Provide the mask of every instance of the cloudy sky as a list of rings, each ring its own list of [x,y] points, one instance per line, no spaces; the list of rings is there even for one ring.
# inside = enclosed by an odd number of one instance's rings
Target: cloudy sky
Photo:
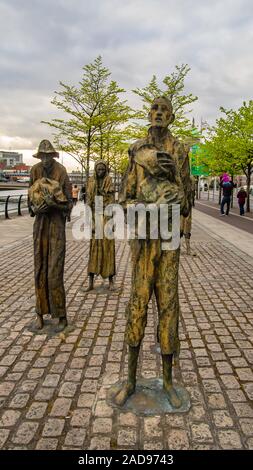
[[[0,149],[23,149],[27,163],[32,161],[30,155],[42,138],[51,138],[50,130],[40,120],[49,120],[57,114],[50,102],[55,90],[59,89],[59,80],[69,84],[77,84],[81,76],[81,67],[91,62],[100,54],[104,63],[112,72],[112,78],[127,90],[127,97],[132,105],[137,104],[131,89],[145,86],[154,73],[160,79],[173,70],[176,64],[189,63],[191,70],[186,82],[186,90],[200,97],[194,105],[194,115],[198,124],[201,118],[212,123],[218,115],[220,105],[227,107],[239,107],[243,100],[252,99],[253,66],[253,0],[124,0],[36,0],[0,0]],[[68,167],[77,167],[74,163],[65,161]]]

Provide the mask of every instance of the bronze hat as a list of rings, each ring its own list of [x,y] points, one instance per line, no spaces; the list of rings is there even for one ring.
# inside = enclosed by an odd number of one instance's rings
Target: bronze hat
[[[55,158],[59,158],[59,154],[54,148],[50,141],[45,139],[40,142],[37,153],[32,156],[36,158],[41,158],[41,154],[53,154],[54,159]]]

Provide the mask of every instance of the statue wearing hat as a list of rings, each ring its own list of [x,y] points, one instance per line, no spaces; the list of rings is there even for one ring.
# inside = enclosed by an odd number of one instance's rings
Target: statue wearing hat
[[[94,174],[88,181],[86,202],[90,207],[92,211],[92,237],[90,241],[90,246],[88,268],[89,285],[86,291],[91,291],[94,287],[94,275],[101,275],[104,279],[109,278],[109,289],[113,290],[113,278],[115,274],[115,239],[109,239],[103,234],[102,238],[96,238],[95,233],[95,197],[99,196],[103,197],[103,209],[108,205],[114,203],[114,189],[111,177],[109,175],[109,169],[107,164],[104,160],[100,160],[95,163]],[[108,218],[103,213],[102,218],[102,227],[103,231]]]
[[[28,193],[28,202],[29,212],[32,217],[36,216],[33,228],[35,285],[36,299],[37,329],[42,329],[44,325],[43,316],[49,314],[54,318],[59,318],[59,323],[55,331],[62,331],[67,325],[65,293],[63,279],[65,255],[65,228],[66,218],[69,218],[72,206],[72,200],[71,185],[65,167],[56,161],[55,158],[59,158],[59,153],[54,148],[50,141],[46,140],[42,140],[39,145],[38,152],[33,156],[41,161],[32,167],[31,172],[30,185]]]

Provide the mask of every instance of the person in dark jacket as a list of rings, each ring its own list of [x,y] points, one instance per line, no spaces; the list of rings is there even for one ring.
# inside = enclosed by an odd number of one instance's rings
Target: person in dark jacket
[[[226,210],[226,214],[228,217],[229,213],[231,199],[231,195],[234,187],[236,187],[236,184],[231,181],[229,176],[225,174],[223,177],[221,182],[220,185],[223,190],[223,197],[221,203],[221,216],[223,216],[225,215],[224,208],[225,204],[227,206]]]
[[[81,188],[80,193],[80,200],[84,202],[85,204],[86,196],[86,188],[84,184]]]
[[[238,202],[240,210],[240,215],[243,216],[245,212],[244,209],[245,202],[247,197],[247,193],[243,187],[241,187],[238,192],[237,194]]]

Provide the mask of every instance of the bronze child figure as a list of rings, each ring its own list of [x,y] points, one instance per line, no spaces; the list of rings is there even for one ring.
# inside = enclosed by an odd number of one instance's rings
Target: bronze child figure
[[[161,349],[163,369],[163,387],[172,406],[176,408],[180,407],[182,403],[172,383],[172,366],[173,356],[178,356],[179,350],[178,326],[179,320],[178,275],[180,248],[169,250],[162,250],[162,239],[160,235],[157,239],[150,239],[134,240],[130,241],[132,257],[132,284],[130,300],[127,309],[126,340],[129,348],[128,353],[128,378],[114,397],[115,405],[123,405],[129,396],[135,392],[137,364],[141,342],[144,336],[144,332],[147,321],[147,312],[149,301],[154,291],[158,309],[158,333]],[[137,141],[129,148],[129,167],[123,185],[120,200],[124,208],[128,204],[145,203],[154,203],[158,206],[165,203],[169,206],[173,203],[180,204],[180,211],[185,217],[188,213],[190,208],[191,187],[188,156],[183,145],[173,137],[168,129],[168,125],[173,122],[174,118],[171,102],[165,97],[159,97],[153,101],[149,116],[151,125],[146,138]]]
[[[65,228],[66,218],[69,217],[72,207],[72,202],[71,185],[65,168],[54,159],[60,157],[49,140],[42,140],[39,145],[38,152],[33,156],[41,161],[33,166],[31,170],[30,185],[28,197],[28,204],[30,216],[35,217],[33,229],[35,286],[36,300],[37,329],[42,329],[44,325],[43,316],[47,314],[59,319],[59,323],[55,331],[62,331],[67,325],[65,292],[63,279],[65,255]]]

